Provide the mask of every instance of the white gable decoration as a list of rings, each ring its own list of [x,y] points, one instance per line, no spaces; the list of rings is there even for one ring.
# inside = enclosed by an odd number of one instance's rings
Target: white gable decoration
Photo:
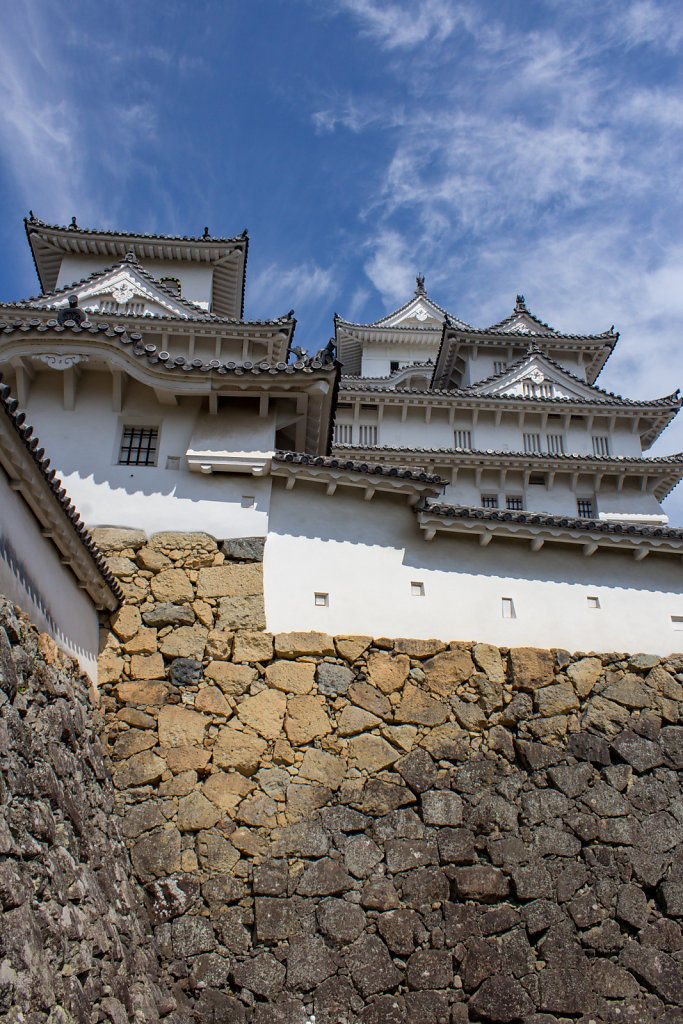
[[[604,401],[605,397],[599,390],[586,385],[566,373],[559,367],[552,365],[539,353],[532,353],[522,364],[512,368],[496,378],[483,383],[481,387],[476,389],[478,394],[502,397],[518,397],[575,400]]]

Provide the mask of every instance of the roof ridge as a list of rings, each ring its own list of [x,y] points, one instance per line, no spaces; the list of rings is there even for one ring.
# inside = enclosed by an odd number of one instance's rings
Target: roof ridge
[[[24,219],[27,232],[32,228],[45,228],[55,231],[61,231],[91,235],[102,235],[115,238],[131,238],[148,240],[171,241],[198,243],[235,243],[249,238],[247,229],[241,234],[233,236],[188,236],[133,232],[117,231],[109,229],[83,228],[72,222],[72,225],[65,225],[51,224],[35,217],[29,210],[29,216]]]

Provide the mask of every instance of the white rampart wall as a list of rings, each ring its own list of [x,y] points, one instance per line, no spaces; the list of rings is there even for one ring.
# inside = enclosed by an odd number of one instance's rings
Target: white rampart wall
[[[587,559],[578,547],[547,545],[534,554],[527,545],[496,540],[483,549],[476,540],[446,535],[427,543],[404,499],[377,496],[368,503],[344,488],[327,498],[322,487],[299,485],[287,493],[277,481],[272,493],[270,530],[264,560],[267,625],[271,631],[320,629],[327,632],[485,641],[504,646],[528,645],[576,650],[639,650],[663,654],[683,649],[683,633],[676,630],[671,616],[683,616],[683,578],[679,559],[651,556],[636,563],[630,553],[599,552]],[[515,618],[503,618],[503,598],[512,599]],[[315,606],[315,593],[329,594],[329,606]],[[412,583],[424,586],[424,596],[412,596]],[[587,598],[598,598],[600,608],[593,608]]]
[[[5,472],[0,468],[0,593],[22,608],[40,629],[50,634],[60,646],[78,659],[82,667],[95,683],[97,678],[96,662],[98,650],[98,614],[86,592],[79,588],[77,579],[68,567],[62,565],[58,552],[49,539],[43,536],[39,525],[30,509],[19,494],[11,489]]]

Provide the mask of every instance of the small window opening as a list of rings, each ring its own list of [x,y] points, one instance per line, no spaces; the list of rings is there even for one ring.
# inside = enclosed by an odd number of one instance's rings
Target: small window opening
[[[166,469],[171,470],[178,471],[180,468],[180,456],[168,456],[166,460]]]
[[[577,510],[579,518],[585,518],[590,519],[594,517],[593,501],[590,499],[577,499]]]
[[[393,373],[399,370],[400,366],[400,365],[399,361],[395,360],[391,361],[390,362],[390,372]]]
[[[508,510],[522,511],[524,508],[524,501],[522,496],[516,495],[506,495],[506,506]]]
[[[683,631],[683,615],[672,615],[671,618],[673,629],[679,631]]]
[[[471,449],[472,445],[471,430],[457,429],[459,430],[455,430],[454,442],[455,448],[466,449]]]
[[[255,508],[255,497],[252,495],[242,495],[241,500],[241,508]]]
[[[158,443],[158,427],[149,427],[124,426],[122,436],[119,454],[119,465],[156,466]]]
[[[516,615],[513,598],[503,597],[502,600],[502,617],[505,618],[512,619],[516,618]]]
[[[546,482],[545,474],[541,473],[531,473],[529,479],[529,484],[533,486],[545,486]]]
[[[315,592],[314,597],[314,602],[315,606],[321,607],[325,607],[329,606],[329,593],[319,592]]]
[[[483,508],[497,509],[499,507],[498,494],[481,494],[481,504]]]
[[[411,584],[411,595],[420,597],[425,595],[425,591],[424,582],[414,581]]]
[[[601,607],[599,598],[596,596],[588,596],[587,601],[588,607],[592,609],[598,609]]]

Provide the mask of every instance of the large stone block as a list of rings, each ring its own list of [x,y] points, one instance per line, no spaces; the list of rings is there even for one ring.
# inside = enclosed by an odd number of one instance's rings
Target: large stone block
[[[141,627],[133,637],[124,644],[124,649],[127,653],[134,654],[150,655],[156,653],[157,649],[157,629],[146,627]]]
[[[194,589],[185,571],[181,569],[167,569],[152,578],[150,585],[153,596],[158,602],[174,604],[183,604],[192,602],[194,595]]]
[[[227,597],[220,598],[219,607],[216,623],[216,628],[220,630],[257,630],[265,628],[266,623],[264,602],[263,595]]]
[[[148,681],[122,682],[115,688],[118,701],[123,704],[127,703],[148,706],[157,706],[165,703],[168,693],[168,688],[163,682]]]
[[[423,668],[426,677],[425,684],[430,690],[442,696],[449,696],[455,692],[459,686],[468,680],[474,671],[474,665],[470,653],[466,650],[455,649],[444,652],[425,662]]]
[[[370,654],[367,660],[367,672],[368,682],[385,694],[393,693],[404,685],[410,670],[410,658],[404,654],[395,655],[384,651],[377,651]]]
[[[215,682],[227,696],[238,696],[246,692],[257,676],[256,670],[245,665],[237,665],[227,662],[211,661],[205,670],[204,675]]]
[[[313,739],[324,736],[332,731],[332,727],[326,711],[324,699],[313,695],[289,697],[287,704],[287,714],[285,720],[285,730],[290,741],[295,746],[310,743]]]
[[[602,664],[599,658],[588,657],[582,659],[567,666],[565,670],[574,685],[577,693],[581,699],[589,695],[600,676],[602,671]]]
[[[334,637],[334,641],[339,656],[349,662],[353,662],[359,658],[367,649],[372,644],[372,637],[359,635],[342,635]]]
[[[196,659],[200,661],[203,657],[208,633],[207,628],[198,624],[191,626],[181,626],[165,636],[160,643],[160,650],[165,656],[175,658],[179,657]]]
[[[273,639],[272,634],[260,631],[241,630],[235,634],[233,656],[234,662],[263,662],[270,661],[273,656]]]
[[[278,657],[292,658],[302,656],[330,656],[336,654],[332,637],[325,633],[313,632],[278,633],[274,638],[275,652]]]
[[[449,708],[417,687],[407,686],[402,700],[395,713],[395,722],[431,726],[443,724],[449,718]]]
[[[346,766],[343,759],[318,749],[310,748],[305,751],[304,758],[299,770],[299,778],[306,779],[336,789],[342,784],[346,771]]]
[[[218,687],[210,686],[202,686],[197,693],[194,706],[196,710],[212,714],[218,714],[226,717],[230,716],[232,712],[229,704]]]
[[[136,842],[131,851],[131,856],[136,873],[139,879],[144,882],[165,877],[179,871],[181,867],[181,838],[180,833],[174,825],[169,824],[155,832],[145,836]]]
[[[164,603],[157,605],[153,608],[145,611],[142,617],[146,625],[158,628],[162,628],[167,625],[179,626],[184,625],[191,625],[195,619],[195,614],[190,606],[177,604]]]
[[[206,797],[224,811],[232,812],[243,797],[247,796],[254,788],[254,783],[246,778],[238,772],[231,772],[215,771],[203,784],[202,791]]]
[[[165,672],[163,656],[159,653],[148,656],[140,655],[135,655],[131,656],[130,671],[131,678],[140,680],[149,679],[160,679],[164,678]]]
[[[123,672],[124,664],[124,660],[109,650],[105,650],[98,658],[98,682],[100,686],[108,683],[115,682],[120,678]]]
[[[472,654],[474,661],[479,669],[493,682],[502,683],[505,681],[505,674],[499,648],[487,643],[476,643],[472,649]]]
[[[316,666],[312,663],[301,663],[283,659],[275,661],[266,668],[266,680],[268,685],[284,692],[301,695],[310,693],[314,689]]]
[[[200,598],[242,597],[249,597],[263,594],[263,569],[261,563],[245,563],[243,564],[228,564],[200,569],[197,584],[197,593]]]
[[[143,531],[121,528],[94,528],[90,531],[96,543],[104,555],[128,549],[137,549],[146,543],[146,536]]]
[[[139,631],[141,624],[141,615],[139,609],[134,606],[124,605],[116,612],[111,616],[111,626],[113,631],[121,640],[126,641],[130,640]]]
[[[235,561],[254,562],[262,562],[266,538],[264,537],[243,537],[224,540],[221,545],[221,550],[226,557]]]
[[[398,751],[380,736],[367,733],[352,737],[349,741],[349,754],[357,769],[372,772],[379,771],[396,761],[400,755]]]
[[[161,709],[158,718],[159,743],[162,747],[174,747],[192,744],[202,745],[206,726],[209,720],[202,715],[180,705],[171,705]]]
[[[196,831],[210,828],[218,822],[222,815],[221,809],[213,802],[208,799],[203,793],[193,792],[178,801],[177,825],[181,832]]]
[[[267,747],[266,741],[258,736],[240,731],[229,725],[220,729],[213,751],[213,762],[217,767],[225,769],[235,769],[245,775],[249,776],[254,774],[260,766],[261,759]]]
[[[552,683],[554,679],[554,663],[552,655],[549,651],[530,647],[511,648],[509,655],[509,672],[512,684],[517,689],[525,691],[532,691]]]
[[[237,716],[245,725],[249,726],[266,739],[274,739],[281,733],[287,704],[287,697],[278,690],[264,690],[254,696],[243,699],[237,707]]]
[[[165,761],[149,749],[132,756],[126,760],[120,762],[116,767],[113,774],[113,781],[116,788],[122,789],[159,782],[167,769]]]

